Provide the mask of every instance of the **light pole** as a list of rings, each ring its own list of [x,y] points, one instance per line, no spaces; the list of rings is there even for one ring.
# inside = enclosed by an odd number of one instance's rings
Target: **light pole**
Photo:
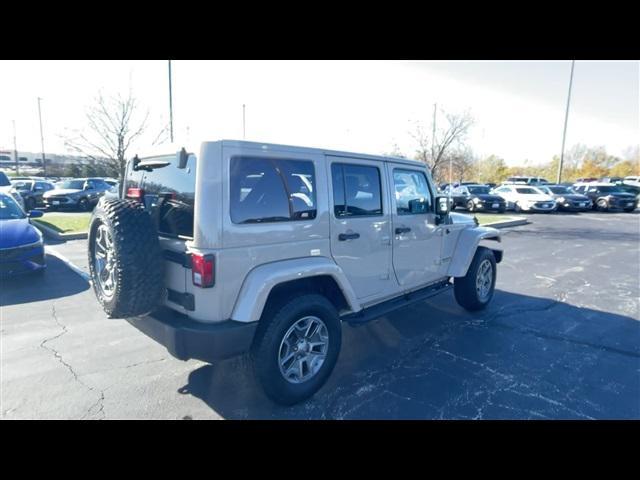
[[[569,109],[570,103],[572,83],[573,76],[574,70],[575,60],[572,60],[570,78],[569,85],[567,102],[565,116],[564,129],[563,133],[561,155],[558,169],[557,180],[557,184],[561,183],[562,170],[563,166],[563,160],[567,127]]]
[[[43,129],[42,125],[41,106],[41,98],[39,97],[37,98],[38,102],[39,122],[40,126],[41,142],[42,153],[43,171],[43,176],[46,177],[46,168],[45,151],[44,146]]]
[[[172,144],[174,140],[173,133],[173,125],[172,102],[172,77],[171,60],[168,60],[168,68],[169,90],[169,102],[170,124],[170,138]]]

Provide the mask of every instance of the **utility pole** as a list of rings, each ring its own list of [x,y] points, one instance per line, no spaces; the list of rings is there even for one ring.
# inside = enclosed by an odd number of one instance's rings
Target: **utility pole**
[[[15,120],[13,120],[13,130],[14,136],[13,134],[14,148],[14,157],[16,169],[16,175],[19,175],[19,164],[17,148],[16,137],[16,129]]]
[[[169,102],[170,124],[170,138],[172,144],[174,142],[173,131],[173,124],[172,101],[172,77],[171,60],[168,60],[168,66],[169,88]]]
[[[243,141],[246,137],[246,127],[245,118],[246,120],[245,113],[245,105],[244,103],[242,107],[243,109]]]
[[[42,152],[43,172],[43,176],[46,177],[46,168],[45,151],[44,147],[43,130],[42,124],[41,107],[41,99],[42,98],[38,97],[38,102],[39,120],[40,126],[41,142]]]
[[[562,173],[564,152],[567,127],[569,109],[570,103],[572,83],[573,76],[574,70],[575,60],[572,60],[570,78],[569,85],[567,102],[565,116],[564,129],[563,133],[561,155],[558,169],[557,180],[557,184],[561,184],[561,179]]]

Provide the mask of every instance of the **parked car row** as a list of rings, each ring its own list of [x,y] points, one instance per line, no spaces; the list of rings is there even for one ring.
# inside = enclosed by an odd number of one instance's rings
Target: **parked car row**
[[[507,182],[493,188],[487,185],[464,182],[457,184],[448,184],[440,191],[452,197],[452,209],[463,208],[470,212],[495,212],[502,213],[509,209],[518,212],[552,212],[557,210],[572,211],[585,211],[593,209],[600,211],[619,210],[631,212],[640,206],[640,186],[625,183],[617,184],[598,182],[577,183],[573,185],[534,184],[519,180],[516,184]]]
[[[50,211],[59,210],[68,210],[91,211],[95,206],[101,196],[108,192],[112,195],[117,192],[118,184],[117,180],[101,178],[80,178],[66,179],[55,182],[38,177],[16,177],[10,181],[4,177],[6,181],[0,177],[0,189],[3,185],[25,211],[29,211],[38,208],[45,208]]]

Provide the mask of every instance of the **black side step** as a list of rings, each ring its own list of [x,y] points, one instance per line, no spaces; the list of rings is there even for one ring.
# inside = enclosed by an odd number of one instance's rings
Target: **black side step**
[[[358,312],[345,315],[340,319],[353,326],[357,326],[386,315],[399,309],[418,302],[423,301],[431,297],[444,292],[452,288],[453,284],[446,280],[426,287],[400,296],[364,309]]]

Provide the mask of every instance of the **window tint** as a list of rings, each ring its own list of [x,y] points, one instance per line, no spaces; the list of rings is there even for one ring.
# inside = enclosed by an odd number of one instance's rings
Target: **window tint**
[[[169,162],[169,165],[146,172],[142,178],[141,187],[144,192],[144,198],[145,208],[149,210],[152,216],[157,223],[159,233],[168,236],[176,236],[193,237],[193,225],[195,190],[196,160],[195,155],[189,155],[185,169],[177,168],[178,161],[175,155],[169,155],[158,160]],[[127,183],[127,188],[134,186],[135,182]],[[131,172],[135,174],[140,172]]]
[[[336,217],[349,216],[382,215],[382,206],[380,176],[378,168],[374,167],[333,163],[332,168],[332,178],[334,194],[334,210]]]
[[[315,219],[317,210],[316,203],[315,178],[313,163],[308,161],[277,159],[254,157],[233,157],[231,161],[230,188],[230,206],[232,222],[237,224],[303,220]]]
[[[429,213],[431,210],[431,197],[426,178],[423,172],[408,170],[394,169],[393,173],[397,213],[400,215]]]
[[[490,190],[490,187],[480,186],[471,186],[473,187],[468,187],[469,192],[472,194],[489,194]]]

